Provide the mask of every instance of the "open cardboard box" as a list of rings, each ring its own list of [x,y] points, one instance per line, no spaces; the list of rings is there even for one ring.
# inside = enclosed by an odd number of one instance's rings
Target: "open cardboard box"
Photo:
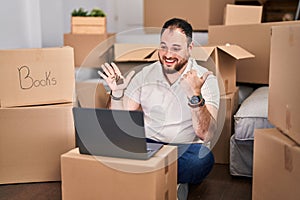
[[[218,78],[219,83],[220,93],[222,95],[230,93],[234,93],[236,89],[236,75],[237,61],[243,59],[249,58],[253,58],[254,55],[242,48],[236,45],[223,45],[218,46],[212,46],[194,47],[192,51],[192,57],[196,59],[199,64],[207,68],[215,74]]]
[[[264,23],[256,24],[234,25],[224,25],[210,26],[208,30],[208,45],[225,45],[226,43],[239,45],[241,47],[254,54],[256,58],[242,60],[237,63],[237,74],[236,81],[242,83],[267,84],[269,83],[270,52],[271,30],[271,26],[279,26],[291,24],[300,24],[300,21],[290,21],[288,22],[282,22]]]
[[[152,44],[133,44],[115,43],[114,46],[114,61],[119,62],[137,61],[138,63],[139,61],[146,62],[157,61],[158,57],[157,53],[158,45]]]
[[[296,25],[278,26],[272,27],[271,45],[270,66],[270,75],[268,113],[268,120],[278,128],[293,139],[300,145],[300,104],[299,106],[300,98],[299,88],[300,82],[299,76],[300,72],[299,64],[300,66],[300,41],[300,24]]]
[[[152,63],[158,60],[158,51],[157,53],[158,45],[156,44],[137,44],[119,43],[115,43],[114,46],[114,58],[113,60],[117,65],[122,73],[126,73],[129,71],[133,70],[137,71],[141,69],[144,66]]]
[[[21,49],[5,50],[0,50],[0,107],[8,107],[23,106],[49,104],[73,102],[74,84],[75,84],[74,77],[74,65],[73,48],[69,47],[62,47],[60,48]]]

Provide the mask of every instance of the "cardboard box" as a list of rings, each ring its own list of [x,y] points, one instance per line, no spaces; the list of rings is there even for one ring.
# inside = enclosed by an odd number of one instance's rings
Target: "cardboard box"
[[[229,25],[248,24],[252,24],[261,23],[263,10],[263,6],[240,5],[239,5],[227,4],[225,8],[224,19],[224,25]]]
[[[270,66],[270,75],[268,113],[268,120],[282,131],[287,134],[299,144],[300,144],[300,104],[299,106],[300,98],[300,94],[298,86],[300,85],[299,75],[300,71],[299,67],[300,61],[299,51],[300,49],[300,24],[294,25],[272,27],[271,45]]]
[[[60,156],[64,153],[75,147],[75,133],[72,112],[73,104],[57,104],[58,105],[9,108],[0,108],[0,119],[1,123],[0,130],[0,184],[35,182],[56,181],[61,181],[60,170]]]
[[[0,50],[0,107],[9,107],[31,105],[51,104],[58,103],[73,102],[74,86],[74,69],[73,48],[69,47],[64,47],[62,48],[52,48],[30,49]]]
[[[110,97],[102,83],[98,80],[99,81],[91,81],[93,80],[89,81],[76,82],[76,95],[78,104],[80,107],[95,108],[107,108],[108,106],[109,101]]]
[[[119,43],[115,43],[114,46],[114,61],[119,62],[126,62],[131,61],[144,62],[157,61],[158,59],[157,48],[158,50],[158,45],[154,44],[133,44]]]
[[[192,57],[196,59],[199,64],[207,68],[215,74],[218,78],[220,91],[221,95],[227,94],[235,92],[236,88],[236,70],[237,60],[249,58],[253,58],[255,56],[244,49],[236,45],[227,45],[219,46],[212,46],[194,47],[192,51]]]
[[[177,200],[177,147],[173,146],[165,146],[149,160],[139,160],[115,158],[108,157],[94,156],[79,154],[78,149],[74,149],[61,156],[62,172],[62,200],[91,199],[106,199],[117,200],[121,199],[126,200],[138,199],[149,200],[164,199]]]
[[[166,21],[174,17],[182,18],[187,20],[192,26],[194,30],[200,30],[204,31],[207,30],[209,25],[219,25],[223,24],[224,9],[226,4],[234,4],[235,0],[189,0],[188,3],[184,1],[178,0],[166,0],[162,1],[158,0],[144,0],[144,27],[157,27],[161,28]]]
[[[239,45],[241,47],[246,49],[250,52],[256,56],[252,59],[243,60],[237,63],[237,82],[244,83],[267,84],[269,83],[269,76],[270,54],[270,49],[271,27],[274,26],[278,26],[290,24],[300,24],[300,21],[292,21],[288,22],[284,22],[264,23],[257,24],[235,25],[230,25],[210,26],[208,32],[208,41],[209,45],[223,45],[227,43]]]
[[[230,138],[233,133],[234,127],[233,119],[233,115],[236,113],[238,106],[238,98],[239,90],[240,89],[236,88],[236,92],[225,95],[220,96],[220,104],[218,113],[217,128],[217,129],[215,137],[215,141],[214,139],[211,144],[212,152],[215,158],[215,163],[224,164],[228,164],[229,162],[230,144]]]
[[[113,45],[115,41],[115,34],[111,33],[106,33],[108,34],[64,34],[64,45],[73,47],[74,49],[74,55],[75,67],[94,67],[92,68],[98,67],[101,63],[105,62],[104,58],[110,60],[112,59],[108,57],[111,53],[110,54],[109,50]],[[103,55],[100,58],[99,55]]]
[[[106,33],[106,17],[81,17],[77,16],[75,17],[71,17],[71,33],[74,34],[102,34]]]
[[[300,177],[300,147],[293,141],[280,132],[278,129],[256,129],[254,133],[254,150],[253,173],[253,179],[252,198],[253,200],[278,199],[299,199],[300,193],[299,187]]]

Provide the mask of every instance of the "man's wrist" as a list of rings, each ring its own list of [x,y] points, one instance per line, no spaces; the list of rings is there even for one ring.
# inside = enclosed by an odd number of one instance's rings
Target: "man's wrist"
[[[110,93],[111,99],[116,100],[117,100],[117,101],[122,99],[124,95],[124,91],[122,90],[112,91],[112,89]]]
[[[193,108],[199,107],[203,107],[205,104],[205,99],[202,97],[201,92],[199,95],[195,95],[189,98],[188,99],[188,105]]]

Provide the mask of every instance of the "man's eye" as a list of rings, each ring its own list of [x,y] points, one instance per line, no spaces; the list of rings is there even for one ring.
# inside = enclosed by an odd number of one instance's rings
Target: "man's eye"
[[[167,47],[165,46],[161,46],[160,49],[165,51],[166,49],[167,51]]]
[[[177,48],[175,47],[171,49],[173,52],[178,52],[182,49],[181,48]]]

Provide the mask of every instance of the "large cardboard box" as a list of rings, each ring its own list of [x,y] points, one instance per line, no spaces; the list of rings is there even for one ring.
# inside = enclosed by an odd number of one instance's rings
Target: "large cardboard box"
[[[204,31],[207,30],[209,25],[217,25],[223,24],[224,9],[226,4],[234,4],[235,0],[189,0],[188,2],[179,0],[166,0],[162,1],[158,0],[144,0],[144,27],[157,27],[161,28],[166,21],[174,17],[182,18],[187,20],[192,25],[194,30],[200,30]]]
[[[299,106],[300,98],[299,88],[300,82],[299,76],[300,72],[299,64],[300,66],[300,58],[299,54],[300,50],[300,24],[297,25],[291,25],[276,27],[272,27],[270,64],[270,76],[268,112],[268,117],[269,121],[285,133],[287,134],[299,144],[300,144],[300,104]]]
[[[300,179],[300,146],[298,145],[292,140],[282,133],[277,129],[256,129],[254,133],[254,150],[253,173],[253,179],[252,198],[253,200],[278,199],[299,199],[300,193],[299,187]]]
[[[225,8],[224,19],[224,25],[228,25],[247,24],[252,24],[261,23],[263,10],[263,6],[240,5],[239,5],[227,4]]]
[[[218,78],[220,91],[221,95],[229,94],[230,93],[234,93],[236,89],[236,75],[237,61],[243,59],[249,58],[253,58],[255,56],[244,49],[236,45],[221,45],[219,46],[212,46],[194,47],[192,51],[192,57],[196,59],[199,64],[207,68],[215,74]]]
[[[136,199],[151,200],[162,199],[177,200],[177,148],[174,146],[165,146],[149,160],[142,160],[126,159],[79,154],[79,150],[76,148],[61,156],[62,172],[62,200],[76,200],[87,199],[91,200],[96,199],[102,199],[119,200],[119,199],[128,200]]]
[[[255,55],[255,58],[243,60],[237,63],[237,82],[245,83],[268,84],[269,82],[270,51],[271,26],[280,26],[290,24],[300,24],[300,21],[292,21],[288,22],[283,22],[263,23],[257,24],[235,25],[227,25],[210,26],[208,30],[208,45],[223,45],[227,43],[234,44],[238,45],[243,48]]]
[[[100,55],[102,55],[102,58],[105,58],[105,52],[112,47],[112,46],[115,41],[115,34],[111,33],[99,34],[75,34],[67,33],[69,34],[64,34],[64,45],[73,47],[74,49],[74,55],[75,67],[100,67],[99,65],[103,62],[105,62],[105,60],[101,60],[99,56]]]
[[[224,164],[228,164],[229,162],[230,142],[230,138],[233,133],[234,124],[233,123],[233,116],[237,110],[238,106],[238,100],[239,88],[236,88],[235,92],[226,95],[222,95],[220,98],[220,104],[218,113],[217,128],[216,134],[215,136],[215,140],[213,140],[211,144],[212,146],[212,152],[215,158],[215,163]]]
[[[82,17],[78,16],[74,16],[72,17],[71,18],[71,33],[74,34],[102,34],[106,33],[106,17],[90,17],[86,16]]]
[[[26,107],[8,108],[0,108],[0,120],[1,124],[0,129],[0,184],[34,182],[57,181],[61,181],[60,170],[60,156],[64,153],[75,147],[75,133],[72,112],[72,104],[59,104],[55,105]]]
[[[52,48],[28,49],[0,50],[0,107],[9,107],[31,105],[35,105],[72,102],[73,101],[74,85],[75,84],[74,77],[74,69],[73,48],[69,47],[64,47],[60,48]]]

